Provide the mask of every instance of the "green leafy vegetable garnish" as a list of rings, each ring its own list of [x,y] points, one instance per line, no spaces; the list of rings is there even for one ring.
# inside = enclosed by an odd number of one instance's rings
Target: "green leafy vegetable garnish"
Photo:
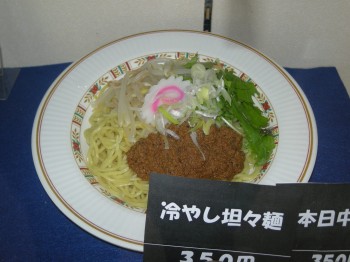
[[[268,118],[262,115],[261,111],[255,106],[252,98],[257,92],[253,83],[249,82],[245,82],[238,77],[231,71],[226,69],[219,71],[218,76],[223,79],[225,88],[231,97],[232,99],[230,103],[224,99],[220,99],[219,104],[221,108],[221,117],[228,121],[233,122],[238,121],[244,132],[244,135],[247,141],[248,146],[256,157],[256,165],[261,165],[267,162],[275,146],[274,139],[271,135],[263,133],[261,130],[267,127],[268,123]]]

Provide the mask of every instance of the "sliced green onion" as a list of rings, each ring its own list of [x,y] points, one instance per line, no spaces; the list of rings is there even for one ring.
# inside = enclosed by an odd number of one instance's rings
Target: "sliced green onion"
[[[179,121],[172,116],[166,109],[160,106],[161,107],[158,107],[159,112],[170,122],[173,124],[174,124],[178,125],[179,123]]]

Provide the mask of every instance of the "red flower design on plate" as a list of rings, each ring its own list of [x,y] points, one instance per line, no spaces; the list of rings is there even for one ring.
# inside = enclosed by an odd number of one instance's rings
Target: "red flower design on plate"
[[[97,94],[95,93],[99,90],[98,89],[97,85],[94,85],[91,89],[90,91],[94,94]]]
[[[80,146],[79,143],[75,142],[73,142],[73,148],[75,151],[79,151],[80,150]]]
[[[270,104],[269,106],[268,102],[264,102],[262,105],[262,106],[265,111],[270,109]]]
[[[156,58],[156,56],[155,55],[151,55],[147,57],[148,62],[150,60],[152,60]]]
[[[267,162],[262,166],[262,170],[266,170],[268,167],[270,163],[271,162]]]

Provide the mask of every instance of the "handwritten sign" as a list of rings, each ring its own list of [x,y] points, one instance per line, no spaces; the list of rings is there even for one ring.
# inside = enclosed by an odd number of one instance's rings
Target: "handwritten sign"
[[[350,232],[350,200],[350,189],[349,185],[330,185],[296,184],[269,186],[241,183],[182,178],[165,175],[151,174],[150,189],[145,232],[144,261],[207,261],[248,262],[257,261],[261,262],[288,261],[322,261],[326,262],[337,261],[349,262]]]

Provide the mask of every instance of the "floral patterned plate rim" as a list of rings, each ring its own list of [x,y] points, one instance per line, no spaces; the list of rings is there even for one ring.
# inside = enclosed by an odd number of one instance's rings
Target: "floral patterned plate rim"
[[[44,188],[56,206],[72,221],[91,234],[113,244],[142,252],[145,222],[145,214],[131,210],[112,201],[93,187],[81,173],[85,173],[79,166],[75,152],[79,151],[80,143],[74,144],[75,135],[73,131],[76,125],[71,116],[81,113],[78,106],[86,95],[96,91],[95,83],[108,72],[116,73],[125,63],[134,59],[165,53],[175,54],[186,53],[197,53],[214,58],[218,58],[251,78],[268,99],[267,109],[271,106],[278,123],[278,146],[272,162],[267,171],[258,182],[264,184],[307,182],[311,174],[316,159],[318,138],[316,125],[313,113],[309,103],[303,92],[294,79],[281,67],[265,55],[251,47],[229,38],[205,32],[182,30],[165,30],[142,33],[130,36],[106,44],[88,54],[67,68],[52,84],[43,98],[39,107],[33,124],[32,141],[32,154],[38,176]]]

